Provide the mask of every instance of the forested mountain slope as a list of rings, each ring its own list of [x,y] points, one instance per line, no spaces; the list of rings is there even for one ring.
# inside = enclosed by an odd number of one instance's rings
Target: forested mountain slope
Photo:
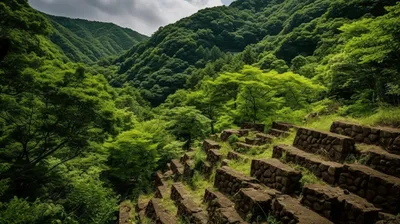
[[[393,5],[398,1],[392,0],[381,1],[375,0],[352,0],[348,1],[308,0],[299,1],[291,0],[273,0],[269,1],[255,0],[239,0],[232,3],[229,7],[225,6],[202,10],[195,14],[178,22],[159,29],[149,40],[134,47],[126,54],[116,61],[120,64],[119,75],[111,82],[115,86],[119,86],[123,83],[129,81],[136,87],[143,89],[144,96],[156,106],[164,101],[168,95],[185,86],[192,87],[195,83],[185,83],[196,74],[196,69],[204,68],[206,63],[221,58],[222,53],[241,52],[249,45],[256,44],[250,48],[254,53],[254,59],[247,64],[258,63],[262,69],[268,69],[273,62],[273,67],[285,68],[294,66],[310,78],[316,75],[315,69],[316,65],[322,62],[324,57],[337,51],[339,45],[343,43],[339,28],[345,24],[364,18],[371,18],[382,15],[386,12],[385,6]],[[297,68],[299,60],[304,65]],[[301,57],[293,61],[297,56]],[[264,57],[268,54],[268,58]]]
[[[68,56],[72,61],[79,62],[84,62],[91,63],[103,58],[111,56],[117,56],[129,49],[134,45],[148,39],[148,37],[128,28],[123,28],[111,23],[98,22],[47,15],[47,17],[54,29],[50,37],[51,40],[62,49],[66,56]]]

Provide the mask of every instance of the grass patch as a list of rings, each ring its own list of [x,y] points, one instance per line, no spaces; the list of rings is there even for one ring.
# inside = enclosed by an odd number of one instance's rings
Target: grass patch
[[[248,162],[242,161],[238,161],[230,160],[228,164],[228,166],[235,170],[244,174],[250,176],[251,166],[251,160],[246,161]]]
[[[196,203],[200,205],[202,205],[202,201],[204,196],[205,190],[208,188],[213,189],[213,178],[210,178],[209,180],[202,175],[197,171],[195,171],[195,172],[189,184],[188,185],[188,189],[189,187],[191,192],[190,195],[194,197],[193,198]]]
[[[300,183],[302,187],[306,184],[317,184],[326,185],[324,181],[323,181],[312,173],[311,171],[306,168],[296,164],[290,163],[286,163],[290,166],[296,170],[301,172],[302,174],[302,178],[300,179]]]
[[[359,123],[367,125],[384,126],[388,126],[396,128],[400,128],[400,108],[388,107],[386,108],[382,108],[378,109],[378,112],[370,116],[358,119]]]
[[[231,151],[233,150],[230,144],[226,142],[222,142],[218,144],[222,145],[221,146],[221,147],[219,151],[225,158],[228,154],[230,150]]]

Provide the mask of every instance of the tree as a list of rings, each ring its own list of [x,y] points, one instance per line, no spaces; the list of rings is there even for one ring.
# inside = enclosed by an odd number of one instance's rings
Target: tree
[[[168,129],[176,136],[180,139],[186,142],[185,144],[185,148],[189,148],[191,143],[197,138],[204,138],[208,135],[209,131],[209,126],[210,120],[206,117],[198,110],[193,107],[177,107],[170,110],[166,111],[164,115],[164,119],[169,121],[168,125]]]

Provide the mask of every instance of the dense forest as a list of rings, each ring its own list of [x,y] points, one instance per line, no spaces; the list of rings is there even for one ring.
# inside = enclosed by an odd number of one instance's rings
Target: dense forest
[[[50,36],[50,40],[61,48],[65,55],[75,62],[95,63],[101,59],[106,62],[107,57],[111,57],[116,56],[131,48],[134,45],[140,42],[148,39],[148,37],[126,28],[122,28],[111,23],[96,22],[79,19],[73,19],[47,15],[47,17],[54,29]]]
[[[230,5],[201,10],[192,16],[161,28],[149,38],[111,24],[96,23],[46,15],[31,8],[26,0],[2,0],[0,4],[0,223],[115,223],[119,203],[127,198],[133,200],[141,193],[151,191],[151,177],[155,171],[166,167],[168,161],[179,156],[197,140],[227,128],[232,128],[249,121],[270,124],[274,119],[296,123],[328,115],[360,117],[370,116],[374,124],[400,126],[400,4],[395,0],[237,0]]]

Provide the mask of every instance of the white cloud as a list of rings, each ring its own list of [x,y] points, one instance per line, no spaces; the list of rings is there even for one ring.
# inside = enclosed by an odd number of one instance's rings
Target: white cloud
[[[112,22],[123,27],[128,27],[142,33],[149,35],[156,31],[160,27],[177,21],[182,18],[189,16],[204,8],[223,5],[222,0],[29,0],[32,7],[49,14],[69,17],[108,22]]]

